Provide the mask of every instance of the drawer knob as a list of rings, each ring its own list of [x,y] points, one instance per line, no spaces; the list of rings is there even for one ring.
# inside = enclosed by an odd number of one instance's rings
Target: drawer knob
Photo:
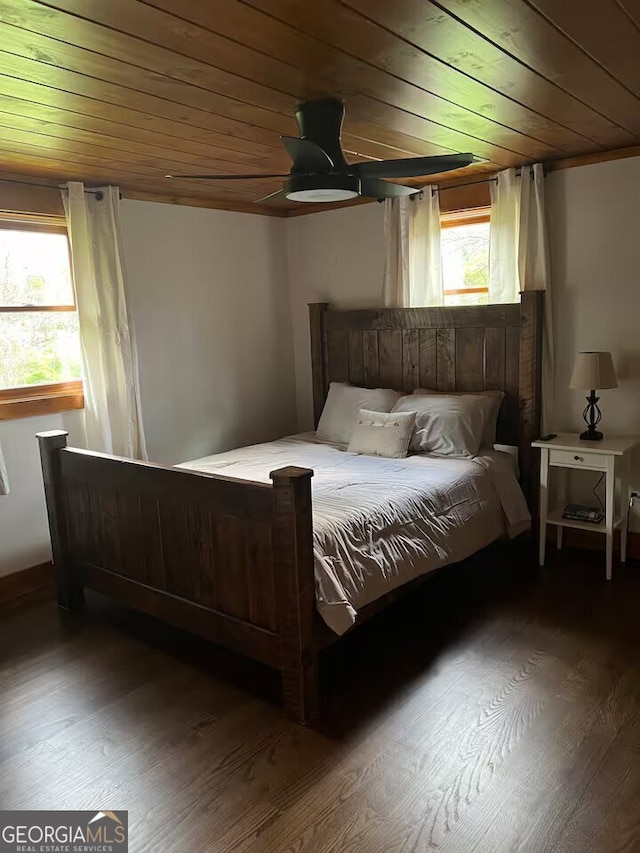
[[[577,461],[584,461],[584,459],[583,457],[578,455],[574,455],[574,460]]]

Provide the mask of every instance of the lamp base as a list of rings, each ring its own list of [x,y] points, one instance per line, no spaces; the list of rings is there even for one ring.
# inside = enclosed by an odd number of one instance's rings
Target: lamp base
[[[601,441],[603,438],[603,433],[597,430],[596,427],[599,423],[602,417],[601,412],[597,404],[599,399],[596,395],[596,391],[592,389],[587,399],[587,405],[584,410],[583,417],[587,425],[588,429],[580,435],[580,439],[586,441]]]

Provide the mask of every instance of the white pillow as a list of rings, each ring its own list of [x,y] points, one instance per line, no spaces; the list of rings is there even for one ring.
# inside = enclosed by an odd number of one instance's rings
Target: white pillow
[[[410,451],[418,453],[428,453],[433,455],[466,458],[476,456],[480,447],[486,420],[490,415],[493,401],[486,397],[470,395],[443,395],[438,394],[425,396],[412,395],[401,398],[393,408],[392,413],[411,411],[416,412],[415,429],[410,444]]]
[[[447,392],[440,391],[433,389],[416,389],[412,394],[421,396],[432,395],[461,396],[466,396],[470,395],[475,396],[485,397],[493,401],[493,405],[489,416],[485,422],[485,427],[481,443],[481,447],[491,448],[496,441],[497,427],[497,422],[502,403],[505,396],[504,392],[499,390],[492,390],[473,392],[459,392],[455,391]]]
[[[322,440],[343,444],[349,443],[356,418],[360,409],[365,409],[387,413],[391,411],[394,405],[402,395],[398,392],[388,389],[369,389],[338,382],[331,382],[328,394],[316,432],[317,437]]]
[[[348,450],[356,453],[391,458],[403,458],[407,456],[409,446],[413,433],[416,415],[415,411],[403,413],[383,413],[361,409],[356,420]]]

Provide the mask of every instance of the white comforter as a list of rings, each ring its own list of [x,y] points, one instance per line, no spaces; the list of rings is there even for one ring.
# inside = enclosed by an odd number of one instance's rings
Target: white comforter
[[[269,482],[269,471],[291,465],[312,468],[315,473],[312,481],[314,549],[317,607],[328,626],[341,635],[355,623],[358,610],[391,590],[441,566],[461,560],[504,535],[513,536],[525,529],[531,521],[525,500],[514,474],[510,455],[490,450],[470,461],[417,455],[402,459],[385,459],[354,454],[336,445],[319,442],[311,432],[203,458],[178,466],[253,481]]]

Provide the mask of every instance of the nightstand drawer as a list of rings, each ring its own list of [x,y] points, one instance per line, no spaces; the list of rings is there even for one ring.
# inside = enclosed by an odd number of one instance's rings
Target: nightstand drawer
[[[580,449],[572,450],[563,450],[550,448],[550,452],[549,461],[550,465],[575,468],[583,467],[592,470],[607,470],[608,464],[608,455],[590,452],[586,452]]]

